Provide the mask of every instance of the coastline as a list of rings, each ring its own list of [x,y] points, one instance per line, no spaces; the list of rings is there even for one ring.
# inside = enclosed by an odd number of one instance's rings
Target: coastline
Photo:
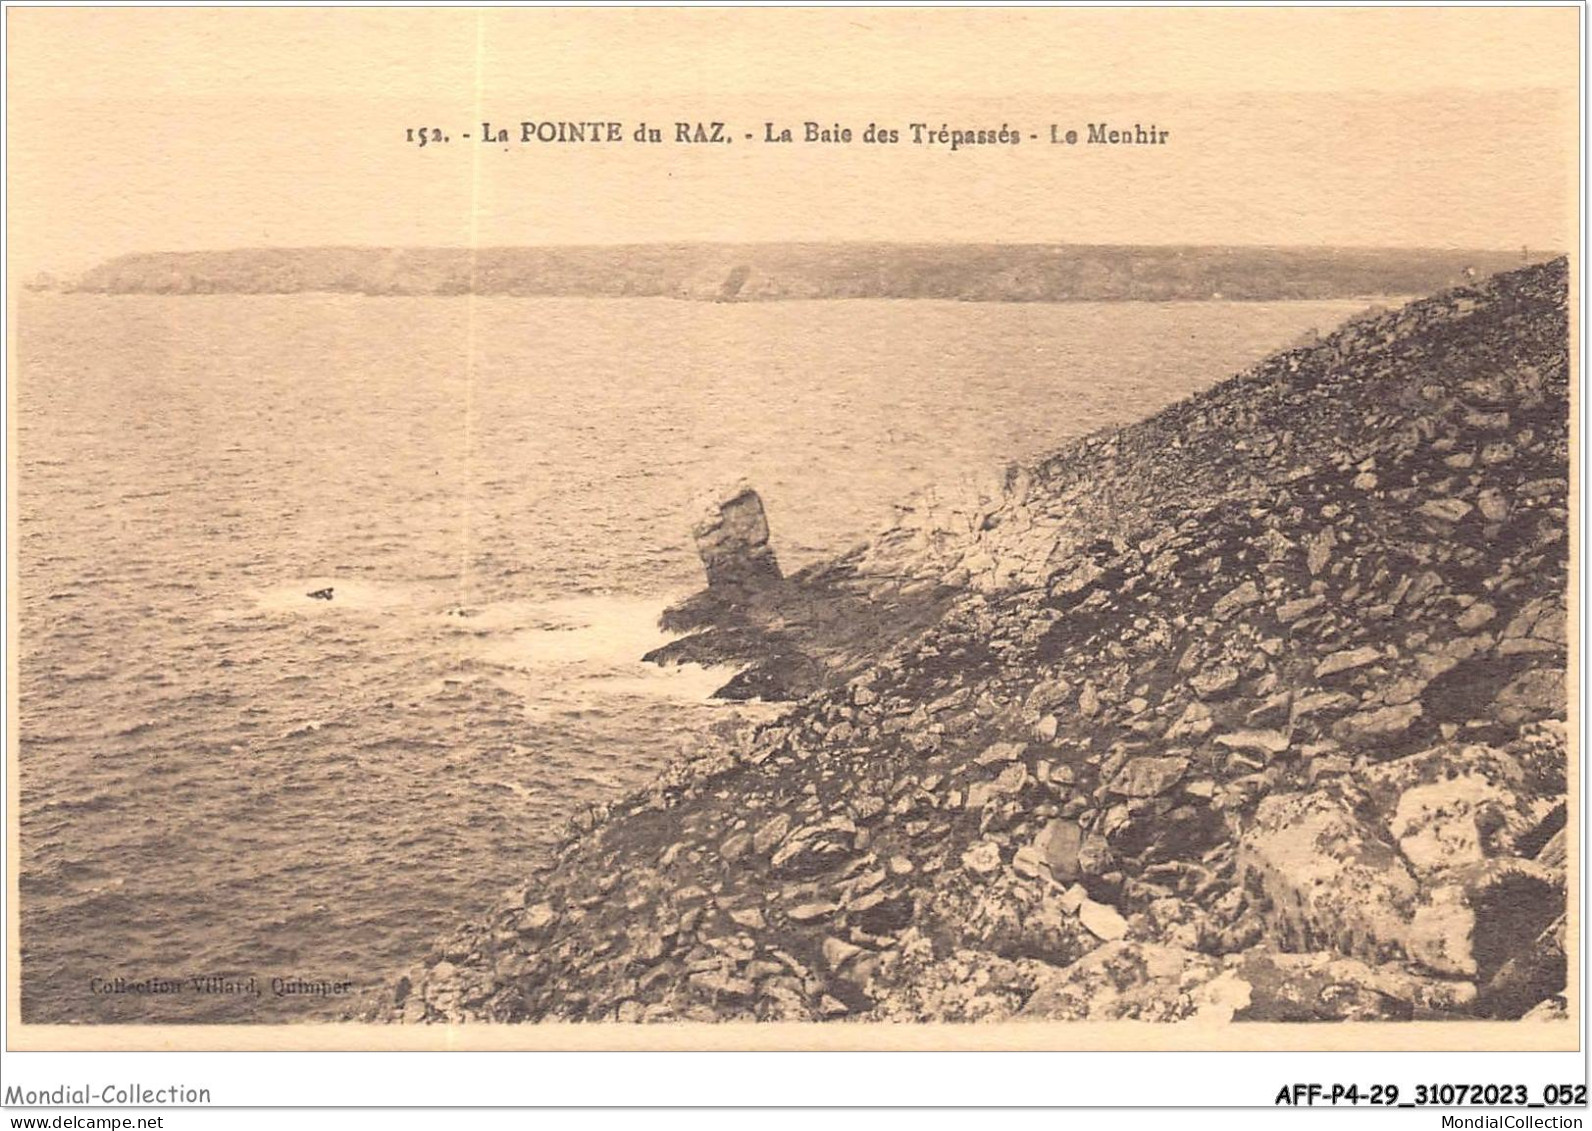
[[[831,643],[822,616],[798,647],[821,669],[778,720],[714,737],[648,789],[582,815],[549,865],[489,917],[450,934],[361,1016],[399,1021],[1228,1020],[1410,1020],[1564,1016],[1568,370],[1564,261],[1492,277],[1350,325],[1125,428],[1087,436],[964,497],[911,499],[888,534],[812,575],[904,626],[877,648]]]
[[[100,294],[342,294],[373,296],[663,297],[689,301],[736,303],[823,299],[901,299],[1000,302],[1351,300],[1398,294],[1424,294],[1515,265],[1521,252],[1499,249],[1021,244],[795,243],[683,243],[650,245],[514,247],[343,247],[249,248],[126,254],[95,266],[70,279],[36,279],[37,289]]]

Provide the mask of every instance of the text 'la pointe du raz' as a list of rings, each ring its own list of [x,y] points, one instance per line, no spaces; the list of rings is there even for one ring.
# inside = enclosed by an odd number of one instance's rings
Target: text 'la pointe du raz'
[[[1134,123],[1120,126],[1109,122],[1091,122],[1075,128],[1051,123],[1042,131],[1027,131],[1006,122],[989,128],[963,128],[944,123],[911,122],[899,127],[870,122],[862,127],[812,121],[791,125],[765,120],[758,131],[737,133],[728,122],[716,120],[675,121],[666,126],[641,122],[633,126],[621,121],[521,120],[514,128],[483,121],[477,136],[482,143],[497,145],[524,144],[658,144],[729,145],[738,139],[766,144],[875,145],[905,144],[956,149],[973,146],[1019,145],[1025,141],[1064,145],[1169,145],[1171,131],[1153,124]]]

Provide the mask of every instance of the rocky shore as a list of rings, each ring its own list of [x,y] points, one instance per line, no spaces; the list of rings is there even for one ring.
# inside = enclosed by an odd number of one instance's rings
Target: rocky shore
[[[785,637],[778,684],[797,697],[780,717],[704,745],[650,788],[575,821],[556,856],[487,918],[456,930],[368,1008],[367,1018],[411,1022],[617,1021],[1378,1020],[1563,1017],[1566,950],[1568,403],[1567,266],[1561,260],[1494,277],[1348,326],[1121,431],[1085,437],[1034,467],[1012,468],[981,495],[913,500],[892,530],[827,571],[783,579],[772,556],[741,599],[703,598],[681,616],[709,630],[668,659],[707,647],[727,616],[746,650],[816,588],[837,604]]]

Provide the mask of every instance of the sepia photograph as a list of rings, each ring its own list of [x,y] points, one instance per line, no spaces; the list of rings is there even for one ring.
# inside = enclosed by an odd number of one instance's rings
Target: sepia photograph
[[[1579,8],[1432,8],[784,9],[8,8],[7,1044],[10,1049],[1577,1049],[1580,1045]]]

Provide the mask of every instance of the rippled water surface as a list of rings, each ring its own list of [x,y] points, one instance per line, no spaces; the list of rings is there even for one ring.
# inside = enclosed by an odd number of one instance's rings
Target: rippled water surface
[[[276,1021],[336,1016],[337,1000],[272,993],[271,978],[379,984],[419,958],[430,940],[516,883],[572,810],[645,783],[691,733],[733,709],[704,701],[728,673],[649,669],[636,659],[658,641],[655,614],[699,579],[686,527],[688,502],[702,487],[743,474],[763,491],[781,561],[795,567],[861,540],[911,491],[1038,453],[1082,431],[1136,419],[1360,308],[1358,303],[993,305],[926,302],[829,302],[723,305],[647,300],[27,295],[19,315],[17,402],[23,1012],[27,1021]],[[188,977],[255,978],[261,995],[195,993]],[[177,993],[104,992],[115,982],[179,981]]]

